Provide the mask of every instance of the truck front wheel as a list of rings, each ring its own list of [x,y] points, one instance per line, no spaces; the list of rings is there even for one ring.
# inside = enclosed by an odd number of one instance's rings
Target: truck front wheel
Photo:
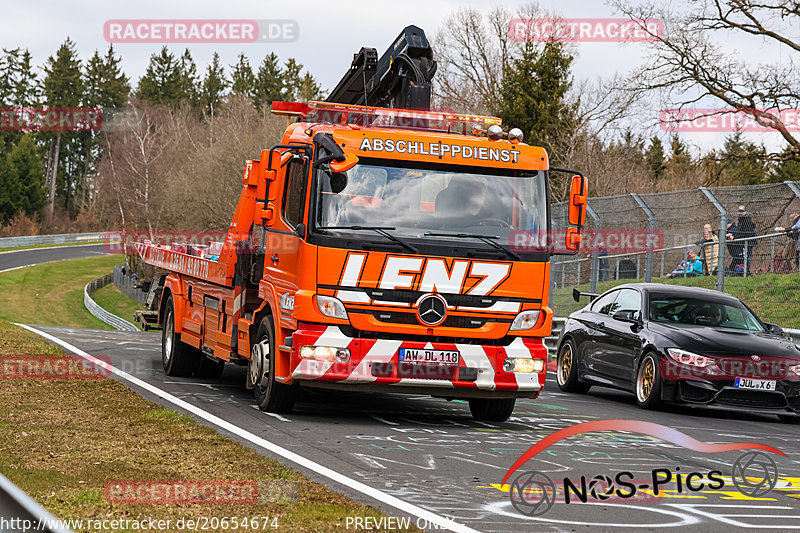
[[[165,373],[169,376],[182,377],[186,377],[191,375],[197,362],[197,356],[199,355],[195,349],[180,340],[180,336],[175,332],[175,317],[173,299],[169,296],[166,303],[164,321],[162,325],[162,363]]]
[[[276,356],[274,329],[272,316],[264,317],[259,326],[251,352],[251,358],[248,371],[248,379],[252,385],[258,407],[263,411],[279,413],[291,411],[296,400],[297,392],[296,387],[283,384],[275,379],[275,362]]]
[[[492,399],[474,398],[469,400],[469,406],[471,414],[475,420],[480,420],[502,422],[507,420],[511,415],[514,409],[516,400],[514,398],[500,399]]]

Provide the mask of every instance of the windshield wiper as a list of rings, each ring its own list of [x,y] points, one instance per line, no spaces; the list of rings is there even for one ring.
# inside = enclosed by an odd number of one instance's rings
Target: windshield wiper
[[[353,225],[351,226],[323,226],[316,229],[325,230],[371,230],[398,244],[407,250],[415,254],[418,254],[418,249],[387,232],[396,229],[395,227],[363,226],[357,225]]]
[[[511,250],[500,244],[494,241],[500,237],[498,236],[490,236],[477,234],[459,233],[433,232],[425,232],[424,236],[450,237],[461,238],[471,238],[478,239],[516,260],[521,260],[520,256]]]

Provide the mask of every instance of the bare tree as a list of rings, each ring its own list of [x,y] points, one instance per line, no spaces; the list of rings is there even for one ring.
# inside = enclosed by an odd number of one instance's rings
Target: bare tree
[[[700,0],[687,3],[682,12],[673,11],[656,1],[634,3],[630,0],[613,0],[617,9],[633,20],[661,18],[666,26],[665,35],[651,43],[651,53],[646,64],[631,74],[624,89],[640,94],[657,91],[673,106],[680,109],[708,101],[752,116],[759,124],[779,132],[788,146],[787,150],[764,154],[767,159],[800,159],[800,137],[794,124],[785,124],[780,111],[797,110],[800,105],[800,45],[796,38],[796,29],[800,20],[800,3],[793,0]],[[712,41],[717,36],[734,38],[738,43],[753,42],[770,48],[789,60],[782,63],[766,61],[756,64],[745,61],[736,46],[723,46]],[[707,114],[725,114],[724,109]]]

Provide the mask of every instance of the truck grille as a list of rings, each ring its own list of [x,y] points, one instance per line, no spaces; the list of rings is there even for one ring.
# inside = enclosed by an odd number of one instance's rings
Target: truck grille
[[[375,311],[371,314],[378,320],[382,322],[397,324],[410,324],[419,325],[417,318],[415,313],[409,313],[382,311]],[[490,320],[479,317],[457,316],[448,316],[440,326],[446,327],[469,328],[480,328]],[[494,322],[506,322],[506,320],[499,320],[495,319]]]

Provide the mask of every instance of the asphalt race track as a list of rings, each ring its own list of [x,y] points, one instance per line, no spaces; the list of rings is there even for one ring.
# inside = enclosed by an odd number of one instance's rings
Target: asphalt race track
[[[38,326],[42,330],[92,355],[107,356],[116,368],[259,437],[378,490],[481,532],[620,530],[703,528],[704,532],[746,528],[775,531],[800,528],[800,425],[781,423],[773,416],[695,408],[649,412],[638,409],[631,394],[594,388],[588,395],[563,394],[555,387],[555,376],[549,373],[547,389],[538,400],[519,401],[511,421],[500,423],[473,422],[466,403],[416,396],[306,391],[292,414],[278,415],[259,412],[244,385],[245,369],[229,365],[220,381],[166,377],[161,369],[160,333],[135,333]],[[746,496],[731,484],[732,463],[749,450],[704,453],[644,434],[605,431],[579,434],[557,442],[525,463],[519,472],[537,471],[550,477],[558,491],[567,477],[579,487],[581,475],[591,484],[592,477],[628,471],[639,490],[635,498],[594,499],[590,492],[586,503],[557,496],[549,511],[536,517],[524,516],[510,504],[508,488],[499,485],[507,470],[531,446],[552,433],[575,424],[608,419],[640,420],[668,426],[704,443],[762,443],[780,449],[786,456],[769,453],[777,465],[778,483],[772,491],[760,496]],[[661,486],[660,497],[653,497],[653,469],[676,471],[686,474],[719,470],[727,482],[722,488],[690,491],[673,481]],[[409,515],[301,466],[291,464],[305,474],[357,500],[377,505],[392,517]],[[149,399],[172,408],[176,406],[137,385],[127,384]],[[254,444],[232,431],[221,431],[253,448]]]
[[[88,245],[80,245],[40,248],[34,249],[12,251],[4,252],[0,248],[0,272],[25,266],[41,263],[71,259],[88,257],[107,254],[104,244],[92,244]]]

